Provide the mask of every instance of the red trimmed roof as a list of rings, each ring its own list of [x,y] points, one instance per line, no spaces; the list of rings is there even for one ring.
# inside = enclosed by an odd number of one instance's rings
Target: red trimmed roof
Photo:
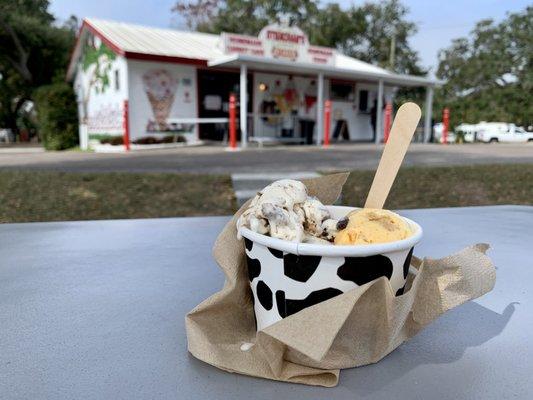
[[[206,65],[209,60],[217,58],[224,55],[218,46],[219,36],[202,33],[153,28],[117,22],[86,18],[83,22],[79,32],[77,40],[72,53],[67,73],[67,79],[71,80],[74,75],[76,63],[81,54],[81,44],[89,32],[98,38],[117,54],[130,59],[147,60],[185,64]]]

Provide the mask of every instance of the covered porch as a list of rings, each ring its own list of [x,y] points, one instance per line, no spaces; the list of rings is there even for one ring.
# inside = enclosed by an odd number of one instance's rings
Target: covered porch
[[[367,64],[341,55],[337,66],[321,65],[239,54],[232,54],[208,62],[208,69],[239,70],[239,103],[248,105],[239,109],[239,124],[241,140],[241,147],[246,147],[248,143],[289,142],[323,145],[325,128],[324,110],[326,100],[330,100],[332,106],[329,130],[334,140],[343,140],[381,143],[384,137],[384,120],[385,104],[393,102],[396,91],[401,87],[424,87],[426,91],[423,128],[418,141],[429,142],[431,134],[433,89],[440,82],[424,77],[394,74],[386,71],[382,73],[369,70]]]

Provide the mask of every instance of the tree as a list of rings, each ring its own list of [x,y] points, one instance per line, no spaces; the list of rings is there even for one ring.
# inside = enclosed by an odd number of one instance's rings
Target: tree
[[[172,10],[183,16],[189,28],[199,31],[213,33],[229,32],[253,35],[257,35],[265,25],[285,19],[291,24],[299,25],[308,35],[311,43],[324,46],[334,47],[348,55],[401,73],[420,74],[425,72],[420,68],[417,53],[409,47],[408,38],[416,32],[416,25],[406,20],[408,9],[397,0],[389,0],[377,3],[366,3],[361,6],[352,6],[346,9],[341,8],[338,3],[329,3],[322,7],[317,0],[294,1],[288,0],[271,1],[267,0],[179,0]],[[393,37],[395,38],[395,62],[391,66],[390,53]]]
[[[303,26],[313,19],[317,12],[316,2],[309,0],[294,1],[288,0],[271,1],[265,0],[195,0],[191,1],[178,1],[172,9],[186,17],[187,24],[190,28],[203,32],[215,33],[228,32],[252,35],[257,35],[264,26],[275,21],[279,21],[281,17],[287,18],[290,24],[295,24]]]
[[[17,119],[26,102],[31,101],[33,92],[37,87],[50,83],[55,80],[62,80],[75,36],[71,20],[68,27],[59,27],[54,25],[54,18],[48,11],[49,2],[45,0],[0,0],[0,119],[0,126],[4,125],[12,129],[16,134],[18,132]]]
[[[456,38],[450,46],[439,53],[439,66],[436,75],[447,82],[436,94],[436,107],[439,112],[444,106],[451,109],[451,126],[462,122],[476,123],[482,120],[493,121],[511,122],[527,126],[533,124],[533,104],[530,99],[530,94],[533,87],[533,7],[529,6],[521,12],[509,14],[500,24],[489,19],[478,22],[468,38]]]
[[[356,42],[353,46],[342,47],[346,54],[367,62],[374,63],[382,67],[398,73],[421,75],[427,72],[420,66],[417,52],[410,47],[408,39],[416,33],[417,29],[415,24],[406,20],[408,9],[397,0],[391,0],[377,3],[366,3],[359,8],[352,6],[347,12],[352,16],[351,21],[364,21],[361,31],[357,33]],[[391,47],[394,55],[391,61]],[[348,40],[352,40],[348,35]]]
[[[41,86],[34,92],[37,114],[37,118],[44,147],[49,150],[61,150],[73,147],[78,144],[78,124],[77,107],[75,94],[69,83],[62,82]]]

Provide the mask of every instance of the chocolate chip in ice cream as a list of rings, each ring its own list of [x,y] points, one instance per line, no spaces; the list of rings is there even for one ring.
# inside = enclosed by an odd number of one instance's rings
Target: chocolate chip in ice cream
[[[340,220],[339,220],[336,227],[338,231],[345,229],[347,226],[349,221],[348,218],[344,218]]]

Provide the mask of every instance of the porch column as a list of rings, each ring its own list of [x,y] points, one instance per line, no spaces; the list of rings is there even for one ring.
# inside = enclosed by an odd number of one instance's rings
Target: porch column
[[[376,122],[375,143],[378,144],[381,142],[381,138],[383,133],[383,97],[384,87],[383,80],[379,80],[378,89],[377,107],[376,114]]]
[[[240,119],[241,141],[241,147],[243,148],[247,147],[247,66],[243,64],[240,68]]]
[[[432,123],[432,111],[433,91],[433,87],[429,85],[426,89],[426,99],[425,110],[424,133],[424,143],[428,143],[431,137]]]
[[[316,124],[317,128],[316,145],[320,146],[322,142],[323,133],[324,127],[323,121],[324,107],[324,74],[320,72],[318,76],[317,95],[317,122]]]

